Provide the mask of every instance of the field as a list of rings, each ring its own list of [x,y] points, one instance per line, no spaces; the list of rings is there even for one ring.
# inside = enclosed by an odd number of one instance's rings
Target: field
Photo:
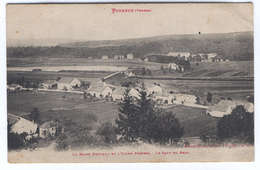
[[[48,120],[55,119],[60,120],[67,116],[71,118],[71,120],[81,124],[84,124],[89,114],[93,114],[97,116],[99,122],[92,128],[96,129],[101,123],[106,122],[110,122],[114,124],[119,112],[118,109],[119,106],[115,103],[100,103],[98,102],[94,103],[90,103],[82,98],[82,96],[78,94],[61,93],[39,92],[20,92],[16,93],[8,93],[7,99],[8,103],[8,112],[28,118],[28,114],[34,109],[32,108],[38,108],[41,114],[41,119],[43,122]],[[174,106],[167,110],[169,110],[173,112],[180,121],[183,126],[185,126],[185,137],[196,136],[203,134],[209,135],[211,134],[215,134],[216,128],[216,121],[219,119],[211,117],[205,114],[205,109],[194,108],[183,106]]]
[[[254,77],[254,62],[252,61],[231,61],[227,62],[190,62],[192,70],[190,70],[186,72],[181,73],[175,72],[167,72],[169,71],[164,72],[161,70],[153,71],[153,77],[165,77],[169,78],[176,77],[199,77],[197,78],[204,77],[212,77],[217,78],[215,77],[221,78],[230,77],[234,78],[239,77]]]
[[[10,82],[14,83],[20,78],[21,78],[23,75],[26,80],[36,82],[36,81],[41,82],[44,80],[53,79],[57,79],[57,77],[76,77],[81,81],[89,82],[98,81],[109,74],[111,72],[47,72],[43,71],[37,72],[28,72],[12,71],[8,71],[7,74],[7,81]]]
[[[119,60],[111,59],[105,60],[97,59],[89,60],[85,58],[43,58],[38,57],[34,58],[8,58],[7,61],[7,67],[45,67],[66,66],[109,66],[126,67],[130,67],[134,66],[139,67],[145,67],[151,69],[159,69],[161,65],[160,63],[147,62],[143,62],[136,60],[129,60],[125,59]]]
[[[211,117],[213,116],[206,115],[206,110],[204,109],[192,107],[183,106],[177,105],[166,110],[168,111],[172,111],[173,114],[176,114],[176,116],[179,120],[182,126],[184,126],[184,129],[185,133],[184,137],[198,136],[205,135],[216,135],[216,132],[217,128],[216,128],[219,118]]]
[[[96,115],[98,119],[98,123],[100,123],[108,121],[114,123],[114,121],[117,117],[118,111],[118,105],[115,103],[102,103],[98,102],[96,103],[92,103],[82,98],[83,96],[79,94],[63,93],[55,92],[57,93],[45,92],[20,92],[18,93],[9,93],[7,98],[8,103],[7,107],[8,109],[8,113],[12,113],[18,115],[28,118],[28,114],[35,108],[38,108],[41,114],[41,121],[43,122],[49,120],[56,119],[60,120],[67,116],[73,121],[77,123],[84,124],[88,115],[92,114]],[[99,106],[102,105],[102,107]]]

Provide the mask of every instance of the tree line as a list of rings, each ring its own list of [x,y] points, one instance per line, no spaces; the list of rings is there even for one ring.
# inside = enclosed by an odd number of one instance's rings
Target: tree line
[[[145,55],[152,54],[167,54],[170,52],[176,52],[180,51],[187,52],[194,54],[201,53],[217,53],[222,58],[227,59],[231,61],[239,61],[254,60],[254,47],[253,36],[249,33],[233,34],[228,35],[224,34],[216,35],[184,36],[177,38],[154,39],[150,41],[143,41],[134,43],[130,43],[126,42],[119,45],[110,45],[95,47],[88,47],[87,45],[78,47],[76,45],[64,46],[49,46],[51,47],[43,46],[35,47],[31,46],[23,47],[7,47],[7,58],[38,57],[53,57],[58,58],[62,57],[85,58],[92,57],[95,59],[100,59],[102,55],[106,55],[110,58],[112,58],[116,55],[123,55],[125,56],[129,53],[133,53],[135,58],[141,58]]]

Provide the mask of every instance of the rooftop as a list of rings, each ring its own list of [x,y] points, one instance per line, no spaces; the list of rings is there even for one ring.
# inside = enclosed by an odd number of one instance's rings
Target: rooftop
[[[66,77],[62,77],[58,82],[59,83],[68,83],[72,82],[75,78]]]

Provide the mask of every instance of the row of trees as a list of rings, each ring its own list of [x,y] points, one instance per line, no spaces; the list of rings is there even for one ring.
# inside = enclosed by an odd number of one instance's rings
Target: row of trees
[[[117,43],[115,41],[99,42],[79,42],[67,44],[64,44],[64,47],[60,46],[44,47],[7,47],[7,57],[32,57],[36,56],[57,57],[79,57],[84,58],[91,57],[100,59],[102,55],[106,55],[113,59],[113,56],[118,54],[125,55],[129,53],[133,53],[135,57],[139,58],[145,55],[150,54],[166,54],[170,52],[179,51],[185,51],[196,54],[197,53],[210,53],[215,52],[220,55],[225,56],[226,59],[233,60],[253,60],[254,52],[254,47],[253,34],[249,32],[242,32],[244,33],[216,34],[186,35],[177,35],[158,37],[149,38],[137,40],[123,40]]]
[[[38,88],[40,84],[40,81],[38,80],[33,81],[25,78],[26,77],[22,76],[21,77],[17,79],[13,79],[9,78],[7,81],[7,83],[8,85],[13,84],[18,84],[26,88]]]

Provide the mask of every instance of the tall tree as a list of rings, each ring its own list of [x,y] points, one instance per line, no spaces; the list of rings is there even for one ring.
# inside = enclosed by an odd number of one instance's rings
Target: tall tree
[[[173,144],[173,142],[177,143],[184,134],[184,127],[181,126],[178,119],[171,113],[173,112],[168,112],[161,109],[156,112],[156,114],[157,116],[154,127],[155,128],[153,132],[154,134],[154,135],[153,139],[155,143],[164,144],[169,143]]]
[[[137,111],[139,116],[140,124],[140,138],[145,142],[151,143],[152,142],[154,126],[154,123],[156,119],[156,117],[154,109],[155,103],[149,98],[148,98],[145,86],[142,83],[142,86],[139,92],[140,94],[140,98],[137,98]]]
[[[116,131],[120,136],[121,134],[121,140],[129,142],[133,142],[136,141],[139,135],[139,117],[134,104],[134,100],[132,96],[129,93],[130,89],[128,88],[124,94],[124,98],[122,102],[123,103],[118,104],[120,105],[119,111],[120,113],[116,121],[117,126]]]
[[[39,108],[34,108],[34,109],[29,116],[29,118],[32,122],[37,123],[39,124],[40,122],[40,113],[38,109]]]
[[[218,137],[222,140],[233,138],[236,138],[242,141],[248,142],[250,143],[254,143],[254,114],[252,113],[247,112],[244,107],[240,105],[233,109],[230,115],[225,115],[221,118],[217,124],[217,133]]]
[[[213,96],[209,91],[207,94],[207,99],[206,97],[207,102],[212,102],[212,96]]]

